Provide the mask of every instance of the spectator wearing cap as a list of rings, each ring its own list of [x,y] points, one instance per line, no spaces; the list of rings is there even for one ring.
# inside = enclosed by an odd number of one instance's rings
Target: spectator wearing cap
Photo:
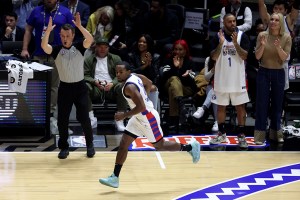
[[[91,120],[97,120],[94,116],[92,108],[92,102],[97,100],[98,101],[100,100],[102,104],[107,100],[116,102],[117,106],[117,112],[123,112],[127,110],[127,103],[125,99],[122,94],[122,87],[121,83],[117,81],[116,74],[116,64],[121,62],[121,58],[117,55],[109,53],[109,43],[106,38],[98,37],[95,42],[95,52],[85,58],[84,65],[84,77],[86,82],[89,89],[89,112]],[[124,131],[125,129],[123,120],[119,120],[121,121],[116,121],[117,131]]]

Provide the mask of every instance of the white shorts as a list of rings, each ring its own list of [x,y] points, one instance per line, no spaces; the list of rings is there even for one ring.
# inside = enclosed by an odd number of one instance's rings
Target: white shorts
[[[212,97],[212,103],[214,103],[218,105],[222,105],[225,106],[230,105],[230,103],[231,101],[231,105],[233,105],[234,106],[243,104],[249,102],[249,98],[248,93],[247,91],[243,92],[226,93],[218,92],[214,91],[214,95]]]
[[[140,115],[142,114],[132,116],[129,120],[127,125],[126,128],[127,131],[137,136],[143,137],[147,137],[148,141],[152,143],[158,142],[159,140],[163,138],[163,132],[160,125],[160,117],[158,113],[155,109],[150,110],[152,111],[146,111],[145,115]]]

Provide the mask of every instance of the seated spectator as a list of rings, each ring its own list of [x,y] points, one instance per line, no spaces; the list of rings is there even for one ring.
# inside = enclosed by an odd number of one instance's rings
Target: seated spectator
[[[18,15],[14,12],[10,12],[12,13],[7,13],[5,16],[5,27],[4,27],[0,29],[0,33],[1,43],[3,42],[1,41],[23,41],[24,33],[25,33],[25,29],[21,28],[22,27],[17,26],[18,19]],[[32,52],[34,48],[34,44],[32,41],[29,45],[29,51]],[[19,53],[21,53],[22,47],[19,48],[21,49],[15,49],[21,51],[19,52],[13,52],[15,51],[9,52],[5,52],[8,53],[14,54]],[[34,37],[33,34],[32,37]]]
[[[4,41],[22,41],[24,36],[25,30],[22,28],[17,26],[18,18],[17,14],[13,12],[5,15],[5,23],[6,27],[3,29],[1,29],[1,40]]]
[[[152,0],[150,6],[150,11],[145,14],[143,20],[141,20],[141,33],[147,33],[153,38],[154,42],[155,52],[161,55],[161,56],[165,56],[169,51],[172,47],[172,45],[175,41],[179,39],[179,33],[180,35],[179,26],[179,22],[177,17],[171,10],[166,7],[166,0]]]
[[[213,88],[213,81],[215,66],[215,61],[209,57],[207,57],[205,61],[204,75],[205,79],[210,83],[206,86],[206,98],[202,106],[197,108],[197,111],[192,116],[198,119],[202,117],[206,111],[208,111],[211,105],[212,105],[213,111],[213,116],[215,121],[211,130],[215,132],[219,130],[218,128],[217,115],[217,105],[211,102],[212,97],[214,93]]]
[[[220,21],[220,28],[223,28],[223,20],[224,16],[228,13],[232,13],[236,18],[236,20],[237,28],[241,31],[246,32],[250,30],[252,26],[252,12],[250,8],[246,6],[243,5],[241,0],[229,0],[230,4],[222,8],[221,12]]]
[[[142,34],[136,43],[134,50],[130,55],[130,63],[133,67],[133,68],[132,72],[144,75],[152,81],[152,84],[149,96],[150,100],[154,103],[154,107],[157,111],[158,101],[158,92],[157,83],[158,73],[158,69],[160,65],[160,55],[153,52],[153,47],[154,43],[153,40],[150,35],[144,34]]]
[[[195,64],[191,59],[189,48],[187,42],[184,40],[177,40],[173,45],[171,53],[165,61],[162,68],[161,87],[163,87],[161,93],[168,92],[169,109],[169,113],[170,121],[173,125],[177,125],[178,120],[179,118],[180,123],[185,123],[187,118],[188,113],[186,107],[185,109],[184,97],[193,96],[196,92],[196,85],[194,80],[193,71]]]
[[[114,17],[114,9],[110,6],[103,6],[89,16],[89,17],[86,29],[95,37],[100,37],[105,38],[108,40],[110,40],[112,32],[112,24]]]
[[[107,100],[115,101],[117,104],[117,112],[123,112],[127,110],[127,103],[125,99],[122,94],[122,84],[117,80],[116,75],[116,64],[121,62],[121,58],[117,55],[109,53],[109,41],[105,38],[98,38],[95,43],[95,53],[93,53],[85,59],[84,64],[84,74],[86,83],[89,89],[89,114],[93,127],[98,125],[94,123],[98,121],[94,116],[92,108],[92,101],[98,101],[100,100],[102,104]],[[118,131],[124,131],[125,129],[123,120],[119,120],[121,121],[116,121],[116,124]]]

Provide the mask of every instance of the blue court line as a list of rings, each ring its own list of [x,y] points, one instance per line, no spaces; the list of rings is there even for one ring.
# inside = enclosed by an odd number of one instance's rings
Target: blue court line
[[[182,196],[177,198],[176,200],[188,200],[192,199],[203,200],[207,200],[211,199],[218,200],[229,200],[236,199],[250,195],[256,193],[261,192],[268,189],[280,186],[300,180],[300,163],[295,164],[268,170],[249,175],[227,181],[214,185],[199,190]]]

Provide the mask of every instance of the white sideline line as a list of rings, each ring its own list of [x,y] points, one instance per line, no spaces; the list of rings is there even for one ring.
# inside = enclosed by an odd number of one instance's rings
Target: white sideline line
[[[166,167],[163,161],[160,153],[159,152],[155,152],[156,155],[162,169],[166,169]]]

